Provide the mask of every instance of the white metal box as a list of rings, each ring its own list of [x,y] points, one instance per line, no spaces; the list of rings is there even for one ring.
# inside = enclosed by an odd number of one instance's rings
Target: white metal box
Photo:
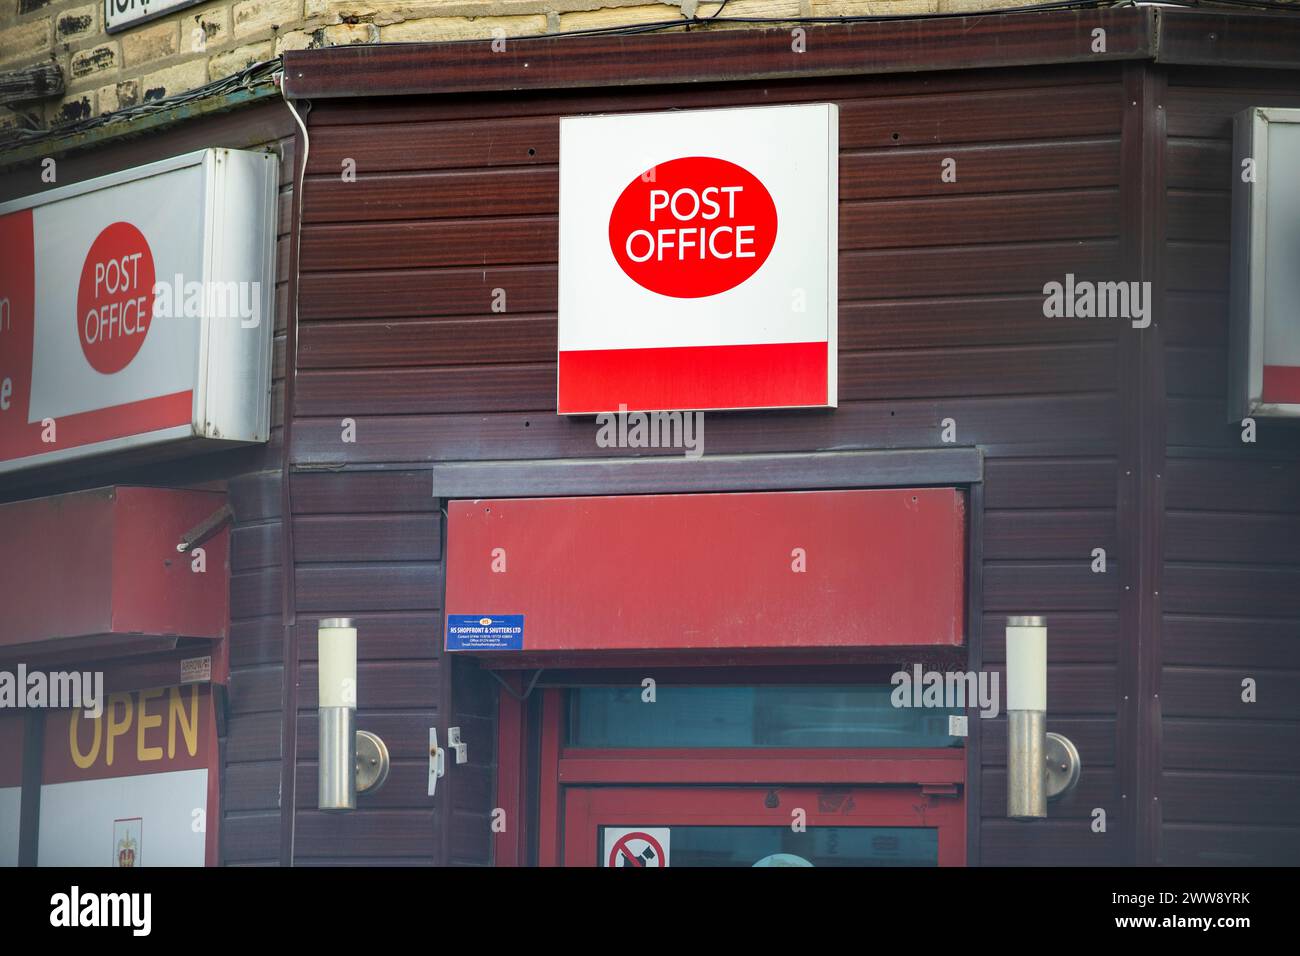
[[[1300,417],[1300,174],[1300,109],[1254,107],[1235,115],[1232,214],[1229,396],[1228,419],[1236,423],[1247,416]]]
[[[269,435],[271,345],[274,314],[278,157],[270,152],[205,149],[0,205],[0,473],[164,443],[196,451],[267,440]]]

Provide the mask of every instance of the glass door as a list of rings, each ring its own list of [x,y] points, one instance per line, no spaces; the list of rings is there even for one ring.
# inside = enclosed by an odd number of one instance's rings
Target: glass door
[[[501,700],[498,799],[508,818],[525,821],[497,850],[497,865],[586,866],[949,866],[966,862],[968,753],[943,708],[898,706],[891,696],[887,670],[876,666],[781,671],[779,683],[760,680],[773,671],[660,670],[652,681],[620,672],[561,672],[527,704],[522,684]],[[535,749],[528,748],[529,726],[537,728]]]
[[[924,794],[919,787],[838,787],[781,786],[775,787],[640,787],[565,788],[564,864],[570,866],[637,867],[837,866],[850,867],[960,865],[964,858],[964,809],[961,801],[946,795]]]

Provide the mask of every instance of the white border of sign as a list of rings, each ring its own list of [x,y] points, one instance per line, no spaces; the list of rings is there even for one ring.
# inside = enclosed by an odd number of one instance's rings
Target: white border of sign
[[[202,214],[193,227],[203,231],[203,285],[256,277],[261,284],[260,314],[263,318],[255,335],[228,322],[202,319],[191,423],[0,462],[0,474],[142,447],[193,439],[212,449],[268,441],[270,430],[270,377],[275,309],[278,156],[271,152],[208,148],[0,204],[0,217],[186,168],[202,166],[203,176]]]
[[[662,347],[786,343],[779,332],[755,327],[745,337],[712,338],[705,330],[717,331],[716,310],[733,317],[751,308],[761,315],[777,261],[798,262],[802,252],[808,272],[823,272],[817,292],[821,308],[808,312],[823,323],[827,347],[827,394],[825,403],[801,405],[675,405],[673,411],[740,411],[835,408],[838,404],[839,104],[813,103],[566,116],[560,119],[560,152],[557,352],[645,348],[641,330],[657,323],[672,324],[675,336]],[[628,183],[657,163],[692,155],[715,156],[739,164],[770,188],[783,221],[824,219],[824,248],[811,255],[782,234],[767,264],[734,288],[700,299],[668,299],[638,287],[618,267],[605,239],[609,212]],[[774,138],[771,123],[796,122],[807,154],[818,154],[824,168],[806,168],[807,156],[790,149],[772,150],[773,139],[788,143],[789,129]],[[556,413],[574,417],[591,416],[596,410],[562,411],[560,371],[556,372]],[[610,310],[619,314],[619,325],[603,328],[594,345],[590,332]],[[808,196],[810,183],[820,187]],[[593,296],[603,304],[591,308]]]
[[[1268,312],[1268,268],[1270,253],[1267,244],[1269,204],[1269,124],[1300,124],[1300,109],[1253,107],[1234,116],[1232,183],[1232,224],[1230,302],[1230,342],[1228,420],[1236,424],[1246,417],[1300,417],[1300,403],[1266,403],[1262,401],[1265,354],[1266,325],[1284,319]],[[1254,162],[1254,182],[1243,182],[1243,162],[1249,158]],[[1278,169],[1277,177],[1295,176],[1295,170]],[[1275,265],[1281,251],[1271,253]]]

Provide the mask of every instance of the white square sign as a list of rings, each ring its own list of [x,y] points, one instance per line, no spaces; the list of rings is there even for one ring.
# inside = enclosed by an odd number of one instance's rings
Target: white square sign
[[[669,866],[670,838],[670,827],[636,827],[626,828],[604,827],[602,865],[606,867],[632,867],[663,868]]]
[[[565,118],[561,122],[560,183],[558,413],[587,414],[610,411],[831,407],[836,405],[838,110],[834,104],[806,105]]]

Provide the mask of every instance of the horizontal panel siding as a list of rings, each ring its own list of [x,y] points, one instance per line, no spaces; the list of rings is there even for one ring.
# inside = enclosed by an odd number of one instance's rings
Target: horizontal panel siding
[[[1195,293],[1167,290],[1165,300],[1166,317],[1164,325],[1166,346],[1175,351],[1181,347],[1223,348],[1227,340],[1228,299],[1226,293],[1199,292]]]
[[[1023,821],[987,819],[982,824],[982,864],[992,866],[1111,866],[1122,853],[1122,829],[1110,824],[1105,832],[1093,832],[1089,821],[1078,819],[1053,819],[1026,825]]]
[[[416,514],[303,516],[294,518],[295,553],[300,561],[314,563],[348,561],[386,561],[391,562],[428,560],[439,553],[440,529],[440,516],[436,514]]]
[[[1092,510],[1113,508],[1116,501],[1117,485],[1115,460],[1109,458],[1091,459],[997,459],[986,462],[985,483],[985,507],[991,510],[1043,509],[1055,506]]]
[[[1219,563],[1274,564],[1300,565],[1300,516],[1222,512],[1170,511],[1166,518],[1165,555],[1169,561],[1186,561],[1209,560]]]
[[[280,187],[277,201],[276,292],[272,347],[271,442],[265,449],[259,469],[236,476],[228,482],[228,502],[235,516],[230,531],[230,677],[221,784],[220,859],[227,864],[270,864],[280,862],[280,804],[283,709],[285,692],[283,611],[284,605],[280,473],[284,417],[284,378],[289,305],[288,288],[292,260],[294,140],[286,137],[277,143],[281,150]]]
[[[1165,666],[1161,676],[1162,713],[1171,717],[1213,717],[1225,719],[1282,720],[1300,718],[1296,702],[1300,697],[1300,671],[1280,671],[1257,667],[1233,668],[1179,666]]]
[[[1098,137],[1090,139],[1054,140],[1033,143],[957,146],[937,148],[892,148],[841,152],[840,195],[846,200],[909,196],[1013,193],[1023,191],[1027,184],[1046,184],[1058,181],[1081,187],[1113,186],[1119,182],[1118,141],[1113,137]],[[956,181],[944,182],[936,173],[949,158],[955,162]]]
[[[430,637],[441,632],[441,615],[435,611],[385,611],[378,612],[348,612],[358,630],[358,661],[385,661],[402,660],[419,661],[437,659],[441,653],[440,645]],[[299,660],[305,662],[317,660],[316,620],[299,620],[294,630],[299,649]]]
[[[828,100],[840,103],[840,407],[832,413],[778,412],[706,418],[705,454],[945,447],[941,431],[951,418],[959,445],[980,444],[987,456],[984,589],[986,649],[994,668],[1004,655],[993,625],[1009,611],[1041,611],[1057,626],[1049,684],[1060,722],[1099,772],[1088,784],[1100,795],[1115,790],[1119,566],[1112,553],[1105,575],[1091,572],[1092,548],[1118,551],[1119,322],[1044,317],[1042,286],[1065,277],[1112,279],[1120,268],[1119,135],[1123,103],[1115,71],[1040,71],[1017,86],[1003,70],[965,77],[895,77],[757,88],[591,91],[483,102],[480,114],[453,98],[317,105],[303,229],[299,364],[291,455],[297,467],[384,469],[358,472],[306,471],[293,475],[298,600],[305,613],[356,612],[376,643],[361,651],[374,679],[399,661],[417,673],[419,630],[435,646],[440,583],[430,485],[421,463],[627,455],[630,450],[597,448],[594,422],[555,416],[558,117],[583,112]],[[1091,834],[1077,806],[1050,823],[1052,854],[986,809],[984,861],[1112,862],[1122,850],[1116,838]],[[448,859],[472,865],[487,860],[486,816],[492,805],[490,761],[454,788]],[[398,714],[373,713],[413,759],[442,703],[403,683]],[[491,708],[458,698],[474,684],[493,700],[494,684],[456,673],[456,720],[490,735]],[[385,796],[386,825],[409,828],[416,854],[432,851],[414,807]],[[315,820],[302,861],[340,859],[329,820]],[[986,778],[1006,757],[1002,717],[982,729]],[[299,759],[314,761],[314,714],[299,718]],[[314,663],[305,657],[299,670],[300,704],[314,692]],[[345,158],[356,160],[357,182],[344,183],[338,172]],[[957,160],[956,183],[939,176],[945,158]],[[341,441],[344,418],[355,421],[355,441]],[[386,621],[401,622],[403,634],[382,633]],[[494,311],[495,290],[504,290],[504,311]]]
[[[1276,827],[1241,825],[1169,824],[1164,827],[1164,862],[1176,866],[1194,866],[1293,865],[1300,856],[1300,827]]]
[[[984,547],[986,560],[1040,559],[1081,560],[1092,564],[1094,549],[1100,548],[1113,556],[1117,542],[1114,511],[1099,509],[1095,510],[986,510],[984,517]]]
[[[434,863],[438,861],[435,803],[427,796],[428,732],[444,718],[441,635],[441,516],[432,497],[429,473],[409,470],[341,474],[297,473],[290,478],[297,567],[295,585],[300,616],[294,635],[298,645],[297,804],[295,863]],[[340,816],[315,812],[318,749],[316,703],[318,691],[316,619],[327,616],[353,617],[358,634],[358,729],[375,732],[387,745],[393,764],[386,786],[376,794],[359,797],[357,817],[369,818],[359,829]],[[361,838],[360,831],[379,835]]]
[[[1293,721],[1216,720],[1167,717],[1162,724],[1162,755],[1164,770],[1191,770],[1257,772],[1294,772],[1295,753],[1300,752],[1300,723]]]
[[[1114,348],[1108,345],[1080,345],[1054,348],[1002,348],[892,352],[887,363],[868,353],[841,355],[839,363],[839,393],[842,401],[925,397],[1065,393],[1113,388],[1115,384]],[[556,372],[554,363],[534,366],[478,366],[462,368],[380,369],[302,373],[298,383],[297,406],[301,415],[430,414],[470,411],[551,410],[555,404]],[[474,383],[489,376],[494,386],[490,394],[482,397]]]
[[[942,275],[942,287],[948,295],[983,295],[1013,293],[1040,293],[1047,282],[1063,281],[1068,272],[1089,281],[1108,281],[1122,266],[1116,240],[1083,237],[1071,242],[1048,235],[1028,249],[1022,244],[920,246],[920,231],[905,248],[843,251],[838,258],[841,301],[902,298],[935,291],[936,277]],[[407,318],[440,316],[489,316],[495,310],[514,314],[556,311],[558,271],[554,263],[484,265],[474,249],[467,249],[461,260],[477,263],[476,267],[424,267],[308,272],[316,264],[305,258],[299,293],[301,320]],[[1226,284],[1226,264],[1198,246],[1189,246],[1184,263],[1188,284],[1177,288],[1223,290]],[[401,261],[397,250],[386,262]],[[505,290],[504,304],[496,290]]]
[[[334,616],[340,608],[364,611],[430,610],[439,606],[441,599],[441,575],[438,565],[426,562],[397,564],[381,563],[358,565],[324,565],[300,564],[296,576],[296,588],[299,610],[304,613],[321,613]]]
[[[345,858],[356,855],[375,859],[406,858],[428,862],[435,857],[434,810],[429,807],[421,809],[397,809],[369,808],[365,812],[327,813],[316,810],[298,810],[295,819],[295,862],[307,862],[316,857]]]
[[[1046,606],[1058,611],[1117,610],[1120,576],[1120,568],[1116,562],[1109,562],[1105,573],[1093,572],[1090,560],[1082,558],[1072,563],[1039,564],[1020,562],[990,562],[985,564],[983,597],[985,609],[1012,613],[1030,608],[1039,609]]]
[[[1165,773],[1162,778],[1162,816],[1165,823],[1194,823],[1217,822],[1232,824],[1248,824],[1263,820],[1287,821],[1294,826],[1300,826],[1300,774],[1264,774],[1244,776],[1236,773],[1201,773],[1174,771]]]
[[[1047,693],[1050,711],[1055,718],[1082,715],[1100,716],[1114,713],[1117,697],[1116,666],[1103,664],[1073,664],[1053,660],[1048,670]],[[990,661],[985,664],[985,671],[999,674],[1000,687],[1006,688],[1005,664],[996,664]]]
[[[1172,459],[1167,464],[1166,503],[1171,511],[1190,511],[1300,515],[1300,473],[1293,462],[1257,460]]]
[[[953,418],[961,444],[980,444],[995,453],[1034,452],[1050,455],[1073,446],[1092,453],[1113,448],[1117,431],[1115,395],[1076,396],[1022,400],[999,398],[844,403],[831,415],[814,416],[801,412],[772,412],[764,415],[761,429],[754,428],[753,419],[720,415],[706,419],[705,454],[859,449],[944,447],[941,435],[943,419]],[[591,420],[562,419],[550,412],[465,414],[433,416],[362,416],[355,419],[356,442],[342,442],[339,419],[299,419],[292,440],[294,457],[301,464],[339,465],[369,463],[626,456],[628,449],[596,447],[596,426]],[[672,449],[644,449],[647,453],[674,454]]]
[[[1172,613],[1201,613],[1213,615],[1279,617],[1300,617],[1300,567],[1247,567],[1223,565],[1208,562],[1199,565],[1167,564],[1165,572],[1164,607]]]
[[[1228,422],[1228,270],[1231,257],[1232,115],[1248,106],[1300,104],[1295,92],[1251,87],[1251,74],[1238,73],[1187,85],[1172,83],[1166,101],[1169,167],[1165,205],[1168,234],[1169,345],[1165,354],[1170,458],[1165,469],[1160,693],[1161,739],[1159,782],[1160,862],[1178,865],[1294,864],[1300,857],[1300,805],[1295,755],[1300,752],[1300,534],[1300,433],[1289,423],[1260,419],[1256,443],[1242,442],[1242,425]],[[1243,700],[1246,685],[1253,684],[1254,701]]]
[[[839,346],[845,352],[1007,346],[1027,346],[1051,343],[1080,343],[1114,339],[1115,330],[1107,323],[1083,318],[1044,319],[1041,289],[1031,294],[970,296],[945,298],[929,296],[841,303],[839,314]]]
[[[1295,665],[1297,636],[1300,632],[1300,619],[1244,617],[1235,618],[1200,615],[1166,614],[1163,620],[1163,657],[1166,665],[1215,665],[1257,668],[1284,669]]]
[[[438,663],[434,661],[389,660],[385,661],[359,661],[357,671],[358,709],[364,707],[368,710],[427,710],[432,712],[438,705]],[[318,695],[318,669],[315,663],[305,661],[299,667],[299,705],[315,708]]]
[[[1053,613],[1049,622],[1050,644],[1050,655],[1052,663],[1116,663],[1118,659],[1117,642],[1120,624],[1118,611],[1097,612],[1063,612]],[[1005,663],[1005,614],[986,614],[983,619],[982,647],[985,663],[991,665]]]
[[[223,815],[221,835],[222,862],[226,865],[268,865],[277,862],[280,837],[280,815],[278,811],[239,811],[231,810]],[[237,795],[233,798],[237,801],[241,798]]]
[[[373,367],[430,366],[476,363],[497,365],[502,362],[554,362],[558,340],[555,321],[551,316],[515,316],[507,318],[478,318],[459,320],[410,320],[378,322],[335,321],[304,324],[300,333],[300,369]]]

